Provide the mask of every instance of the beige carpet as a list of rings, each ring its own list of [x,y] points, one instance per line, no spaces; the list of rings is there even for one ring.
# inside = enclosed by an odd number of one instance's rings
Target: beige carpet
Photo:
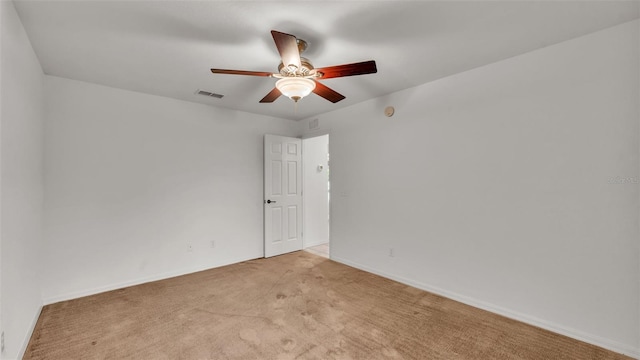
[[[609,351],[511,320],[303,252],[298,252],[269,259],[260,259],[46,306],[43,310],[25,355],[25,359],[630,359]]]

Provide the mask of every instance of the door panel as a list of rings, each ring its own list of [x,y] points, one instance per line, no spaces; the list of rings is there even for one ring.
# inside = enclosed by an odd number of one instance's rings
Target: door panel
[[[302,248],[301,223],[302,219],[301,208],[302,201],[301,186],[301,139],[272,135],[265,135],[264,152],[265,156],[264,163],[264,189],[265,223],[264,242],[265,258],[303,249]]]
[[[287,166],[288,164],[288,170],[287,168],[288,176],[288,195],[294,196],[297,194],[298,184],[297,182],[299,177],[300,177],[298,173],[297,166],[297,162],[292,161],[288,161]]]
[[[289,240],[294,239],[298,236],[297,227],[297,207],[295,206],[289,206],[288,209],[288,238]]]
[[[282,241],[283,236],[282,235],[282,207],[271,207],[270,209],[272,220],[272,229],[271,233],[272,237],[272,242],[275,243]]]
[[[271,184],[271,195],[274,196],[282,195],[282,161],[271,161],[271,170],[272,177]]]

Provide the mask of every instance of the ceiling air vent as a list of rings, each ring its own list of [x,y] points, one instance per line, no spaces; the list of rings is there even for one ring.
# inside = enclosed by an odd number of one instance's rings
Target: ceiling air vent
[[[211,92],[203,90],[198,89],[195,94],[202,95],[219,99],[223,98],[224,95]]]

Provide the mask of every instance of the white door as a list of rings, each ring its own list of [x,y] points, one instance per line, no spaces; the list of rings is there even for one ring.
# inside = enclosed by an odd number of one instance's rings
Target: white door
[[[302,231],[301,227],[302,219],[301,165],[301,139],[272,135],[265,135],[264,150],[264,204],[265,224],[264,241],[265,257],[270,257],[302,249]]]

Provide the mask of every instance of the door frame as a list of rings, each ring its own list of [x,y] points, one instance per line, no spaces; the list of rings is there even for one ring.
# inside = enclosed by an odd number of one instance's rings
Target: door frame
[[[326,135],[328,135],[329,169],[331,169],[331,130],[323,130],[315,132],[304,134],[300,137],[302,141],[302,192],[303,190],[302,199],[302,213],[303,221],[302,228],[303,234],[302,239],[303,249],[306,249],[306,239],[304,235],[305,230],[305,202],[306,204],[305,195],[306,193],[305,176],[304,176],[306,164],[304,160],[304,155],[305,151],[304,140]],[[328,236],[330,244],[332,243],[332,231],[333,227],[332,224],[333,220],[332,213],[332,202],[331,189],[329,189],[329,232]],[[331,246],[329,248],[329,258],[332,259],[332,249]],[[329,183],[331,183],[331,171],[329,171]]]
[[[301,153],[302,173],[303,175],[301,180],[302,192],[302,204],[301,208],[303,221],[301,225],[302,237],[302,249],[305,249],[305,244],[306,242],[304,234],[305,230],[304,214],[305,204],[305,182],[304,171],[306,165],[304,161],[304,140],[321,136],[328,135],[328,152],[330,157],[329,164],[329,170],[331,167],[331,130],[324,130],[296,137],[301,140]],[[332,224],[333,220],[333,202],[330,195],[329,200],[329,244],[331,244],[333,236],[332,237],[333,228]],[[263,239],[262,243],[263,247],[263,258],[266,258],[266,213],[267,209],[263,205]],[[265,188],[264,184],[266,180],[264,177],[265,172],[263,168],[263,198],[261,202],[266,198]],[[330,245],[329,252],[329,258],[332,259],[332,248]],[[329,171],[329,182],[331,182],[331,171]],[[264,133],[262,141],[264,142],[264,135],[273,135]],[[263,160],[267,155],[263,153]],[[331,189],[329,189],[329,195],[331,193]],[[264,160],[263,162],[262,161],[264,167]]]

